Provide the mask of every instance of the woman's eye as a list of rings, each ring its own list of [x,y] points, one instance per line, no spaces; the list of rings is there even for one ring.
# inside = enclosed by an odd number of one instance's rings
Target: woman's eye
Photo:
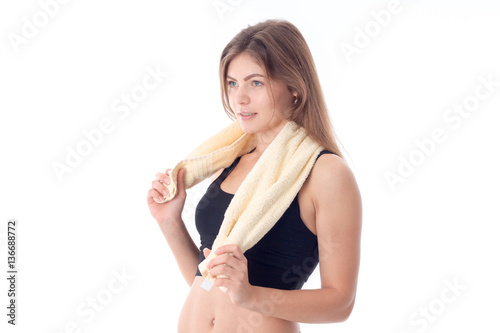
[[[236,82],[232,81],[228,81],[228,86],[231,88],[236,87],[237,83],[236,85]]]
[[[258,81],[253,81],[254,86],[261,86],[262,84],[262,82]]]

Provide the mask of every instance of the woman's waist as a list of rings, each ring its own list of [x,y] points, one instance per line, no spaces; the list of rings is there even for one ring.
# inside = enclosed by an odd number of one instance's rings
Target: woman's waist
[[[182,332],[182,327],[186,328],[186,332],[194,332],[198,330],[215,333],[220,332],[247,332],[258,333],[262,332],[291,333],[299,332],[299,326],[297,323],[273,317],[267,316],[259,312],[254,312],[233,304],[228,293],[224,293],[217,287],[213,286],[209,292],[200,287],[204,277],[196,276],[182,310],[179,320],[179,331]],[[187,329],[188,325],[192,329]]]

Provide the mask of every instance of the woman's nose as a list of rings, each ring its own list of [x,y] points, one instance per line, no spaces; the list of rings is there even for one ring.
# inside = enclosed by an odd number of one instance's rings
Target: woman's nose
[[[236,93],[235,100],[236,104],[241,105],[245,105],[249,103],[250,102],[250,98],[245,88],[239,87]]]

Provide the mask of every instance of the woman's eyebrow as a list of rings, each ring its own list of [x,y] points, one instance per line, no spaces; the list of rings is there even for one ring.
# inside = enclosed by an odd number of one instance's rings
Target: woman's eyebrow
[[[264,75],[255,73],[249,75],[244,78],[244,81],[246,81],[254,77],[260,76],[258,77],[265,77]],[[227,74],[227,79],[228,79],[232,80],[237,81],[236,79],[228,75]]]

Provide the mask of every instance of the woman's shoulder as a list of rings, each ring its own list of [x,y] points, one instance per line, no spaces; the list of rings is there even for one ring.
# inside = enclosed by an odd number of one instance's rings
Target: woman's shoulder
[[[315,163],[312,168],[309,178],[310,178],[310,186],[314,193],[318,193],[331,192],[333,190],[338,191],[345,190],[346,187],[354,187],[357,189],[356,181],[354,175],[346,161],[343,158],[332,152],[324,149],[319,155]]]
[[[319,236],[320,230],[328,230],[324,227],[335,223],[337,227],[344,225],[353,223],[352,216],[357,216],[362,208],[362,203],[360,191],[353,173],[344,159],[335,154],[322,154],[317,160],[310,173],[307,183],[307,189],[304,198],[314,207],[316,226]]]

